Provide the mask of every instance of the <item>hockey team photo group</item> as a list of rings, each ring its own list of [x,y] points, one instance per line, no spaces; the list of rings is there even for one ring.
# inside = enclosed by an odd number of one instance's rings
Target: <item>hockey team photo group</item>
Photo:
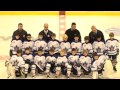
[[[28,76],[34,79],[38,76],[43,76],[47,79],[51,79],[52,78],[57,79],[61,77],[63,77],[66,79],[72,79],[74,76],[74,79],[80,79],[90,77],[91,79],[114,78],[118,78],[116,77],[120,75],[120,64],[117,60],[117,58],[119,54],[119,40],[115,37],[115,33],[111,32],[108,34],[109,38],[104,38],[104,34],[101,30],[97,29],[97,26],[91,25],[91,30],[87,36],[83,37],[81,31],[76,28],[77,24],[78,23],[73,22],[72,21],[70,29],[65,30],[63,37],[62,35],[62,40],[58,40],[56,39],[56,35],[54,31],[50,30],[49,25],[49,23],[44,23],[42,27],[44,29],[39,31],[41,32],[38,32],[38,36],[32,36],[32,33],[27,32],[24,28],[24,27],[23,23],[18,23],[18,29],[13,32],[10,47],[9,54],[10,58],[5,61],[5,66],[7,69],[7,73],[8,77],[7,78],[17,79],[22,78],[26,79],[29,77]],[[37,37],[36,41],[35,39],[34,41],[32,37]],[[116,73],[113,75],[111,74]]]

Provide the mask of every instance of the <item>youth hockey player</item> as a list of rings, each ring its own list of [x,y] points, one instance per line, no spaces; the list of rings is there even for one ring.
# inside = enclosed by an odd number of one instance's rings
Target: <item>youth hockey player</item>
[[[91,72],[91,63],[92,63],[92,58],[90,56],[88,56],[88,50],[83,50],[83,54],[80,57],[77,63],[79,66],[78,67],[81,67],[81,70],[80,71],[78,71],[78,76],[80,76],[82,72],[83,72],[84,75],[86,76],[86,75],[89,75],[90,72]],[[83,71],[81,72],[81,71]]]
[[[22,56],[25,62],[25,73],[24,71],[25,75],[25,78],[27,78],[28,72],[32,72],[32,76],[34,79],[35,75],[35,72],[36,66],[34,62],[32,53],[31,52],[31,48],[27,48],[26,47],[25,52]]]
[[[17,77],[22,76],[24,72],[25,62],[22,56],[22,50],[17,50],[17,55],[15,67],[15,73]]]
[[[93,54],[93,60],[92,67],[91,68],[92,72],[97,71],[99,76],[101,76],[103,71],[105,60],[108,58],[104,55],[99,56],[96,52],[94,53]]]
[[[34,46],[34,56],[36,54],[39,48],[43,49],[43,51],[45,54],[48,49],[48,45],[46,41],[44,39],[43,41],[43,36],[44,35],[40,34],[39,33],[38,40],[35,41]]]
[[[93,48],[91,43],[89,41],[89,36],[85,36],[84,39],[85,42],[82,44],[82,51],[85,50],[89,51],[88,52],[88,56],[89,54],[91,56],[93,52]]]
[[[74,40],[71,44],[71,49],[75,48],[77,50],[77,54],[80,55],[81,54],[82,44],[79,39],[79,36],[76,35],[74,38]]]
[[[35,41],[31,40],[31,34],[27,34],[26,38],[27,38],[23,43],[23,47],[22,48],[23,52],[24,52],[26,48],[30,48],[32,53],[33,50],[34,42]]]
[[[93,50],[95,53],[96,51],[98,55],[103,55],[105,52],[105,44],[102,40],[101,42],[101,36],[97,35],[97,41],[94,41],[93,46]]]
[[[73,48],[71,52],[71,54],[72,55],[68,56],[68,60],[67,71],[67,77],[70,78],[70,75],[72,71],[74,75],[77,75],[77,65],[76,64],[79,58],[79,55],[77,55],[77,50]]]
[[[61,49],[60,54],[57,59],[55,64],[56,66],[56,79],[59,75],[60,77],[61,72],[63,75],[66,75],[66,66],[67,60],[68,62],[66,55],[65,57],[65,52],[66,51],[62,50]]]
[[[109,58],[112,62],[114,70],[116,71],[116,69],[115,65],[117,64],[117,59],[116,61],[117,57],[118,53],[119,55],[119,41],[118,40],[114,38],[114,33],[110,33],[109,35],[110,39],[107,39],[106,42],[106,50],[107,54],[109,57]]]
[[[48,43],[48,50],[51,50],[49,49],[54,48],[55,50],[55,54],[58,54],[60,46],[60,44],[58,40],[56,40],[56,34],[53,33],[51,36],[52,40],[51,39]]]
[[[68,40],[68,36],[66,35],[67,34],[63,35],[63,40],[64,41],[60,42],[60,49],[64,49],[65,51],[65,55],[66,55],[71,52],[71,49],[70,42],[66,41]]]
[[[44,73],[45,68],[45,64],[46,60],[43,50],[43,49],[40,48],[37,53],[38,54],[34,57],[35,65],[36,63],[38,73],[41,74],[43,71]]]
[[[14,55],[12,54],[14,53],[15,54],[17,50],[23,49],[22,48],[22,41],[20,40],[20,36],[21,35],[17,34],[15,35],[15,39],[12,40],[10,46],[10,56]]]
[[[55,63],[57,59],[57,57],[54,52],[55,52],[54,49],[55,48],[51,48],[49,51],[49,53],[46,58],[46,69],[47,77],[50,77],[50,72],[53,73],[55,73]]]

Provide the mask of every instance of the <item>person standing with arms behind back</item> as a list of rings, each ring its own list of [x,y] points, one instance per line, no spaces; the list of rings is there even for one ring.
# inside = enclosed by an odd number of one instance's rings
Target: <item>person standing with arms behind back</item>
[[[43,40],[44,40],[48,43],[51,39],[51,35],[54,33],[48,29],[48,25],[49,27],[48,23],[45,23],[44,26],[44,30],[42,30],[39,34],[39,35],[42,34],[43,36]]]
[[[101,37],[101,41],[103,41],[105,43],[104,35],[103,35],[102,31],[101,31],[97,29],[96,28],[94,25],[90,28],[93,30],[89,33],[90,42],[91,44],[95,41],[97,40],[97,36],[100,36]]]
[[[18,29],[17,30],[13,32],[12,39],[13,41],[15,38],[16,34],[19,34],[20,35],[20,39],[23,43],[26,39],[27,33],[28,32],[23,29],[23,24],[21,23],[18,24]]]
[[[74,21],[71,25],[71,28],[67,30],[66,31],[65,33],[68,37],[68,42],[73,42],[76,35],[77,36],[78,36],[81,43],[81,35],[79,31],[79,30],[76,29],[76,23]]]

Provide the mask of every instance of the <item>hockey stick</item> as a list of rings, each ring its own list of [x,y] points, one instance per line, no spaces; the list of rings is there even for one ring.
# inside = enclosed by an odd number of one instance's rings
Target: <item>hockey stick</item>
[[[39,69],[43,71],[43,68],[39,66],[39,65],[35,63],[35,64]]]

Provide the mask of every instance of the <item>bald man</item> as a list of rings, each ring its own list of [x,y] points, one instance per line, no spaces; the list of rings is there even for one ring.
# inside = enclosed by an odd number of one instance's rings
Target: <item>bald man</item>
[[[91,28],[92,31],[89,33],[90,43],[92,43],[97,40],[97,36],[101,36],[101,40],[105,43],[104,35],[103,35],[102,31],[101,31],[97,29],[96,28],[93,24],[93,26]]]
[[[39,34],[39,35],[42,34],[43,36],[43,40],[46,40],[44,41],[49,42],[51,39],[51,35],[54,33],[47,28],[49,27],[48,23],[45,23],[44,26],[44,30],[42,30]]]

